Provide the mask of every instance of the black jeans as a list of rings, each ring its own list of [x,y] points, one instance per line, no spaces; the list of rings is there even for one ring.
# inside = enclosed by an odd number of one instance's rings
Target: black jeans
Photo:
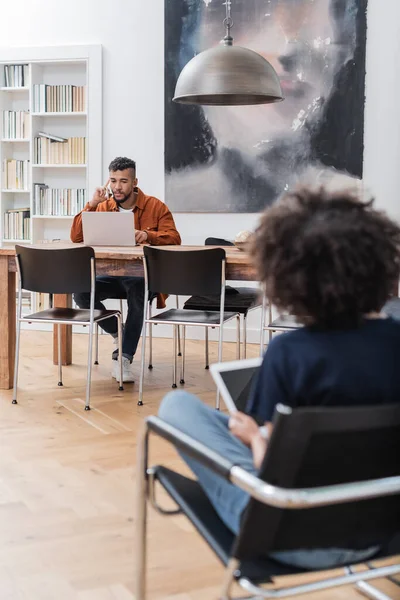
[[[135,354],[141,333],[143,321],[144,295],[144,279],[140,277],[110,277],[96,277],[95,309],[106,309],[102,301],[109,299],[127,299],[128,310],[123,333],[123,340],[122,347],[123,355],[131,360]],[[118,330],[118,326],[116,317],[111,317],[99,323],[104,331],[116,337]],[[79,308],[90,308],[90,293],[80,293],[74,295],[74,299]],[[117,358],[118,354],[118,349],[113,354],[113,358]]]

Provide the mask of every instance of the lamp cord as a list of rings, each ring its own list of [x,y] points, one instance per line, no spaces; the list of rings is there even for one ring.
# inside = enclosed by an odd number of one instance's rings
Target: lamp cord
[[[233,39],[231,35],[231,30],[233,26],[233,20],[231,16],[231,0],[225,0],[224,5],[225,3],[226,9],[226,17],[223,22],[224,25],[226,30],[226,34],[223,41],[225,45],[232,45],[233,43]]]

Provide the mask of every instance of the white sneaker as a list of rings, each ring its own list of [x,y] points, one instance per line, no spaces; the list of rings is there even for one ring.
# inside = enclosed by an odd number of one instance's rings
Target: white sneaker
[[[132,370],[132,365],[129,360],[129,359],[124,356],[122,358],[123,382],[124,384],[129,382],[134,383],[134,376]],[[112,371],[112,377],[118,381],[119,381],[119,360],[113,360]]]

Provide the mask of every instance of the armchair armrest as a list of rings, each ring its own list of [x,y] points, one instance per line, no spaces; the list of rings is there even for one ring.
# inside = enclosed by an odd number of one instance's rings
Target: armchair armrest
[[[227,480],[230,480],[231,469],[236,465],[232,462],[220,455],[203,444],[192,438],[178,429],[170,425],[158,417],[152,416],[145,420],[147,430],[159,436],[168,441],[178,449]]]

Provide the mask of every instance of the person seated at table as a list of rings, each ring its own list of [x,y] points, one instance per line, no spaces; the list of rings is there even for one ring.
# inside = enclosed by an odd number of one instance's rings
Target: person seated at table
[[[109,164],[109,179],[105,186],[96,189],[92,199],[88,202],[81,213],[74,217],[70,235],[72,242],[83,242],[82,215],[83,211],[133,211],[136,242],[140,244],[161,245],[179,245],[182,241],[176,228],[172,214],[164,203],[155,197],[145,195],[141,189],[137,187],[136,162],[126,157],[117,157]],[[141,335],[144,303],[144,278],[123,276],[96,277],[96,288],[95,309],[104,309],[103,301],[107,299],[127,298],[128,310],[123,332],[122,350],[123,354],[123,382],[134,382],[131,365]],[[117,319],[114,317],[100,322],[100,326],[117,341]],[[75,302],[81,308],[90,308],[90,293],[80,293],[74,295]],[[118,380],[118,348],[112,354],[113,363],[112,376]],[[165,308],[165,297],[158,295],[157,308]]]
[[[400,323],[381,314],[381,309],[397,285],[400,269],[400,229],[397,224],[373,208],[373,202],[363,203],[349,192],[331,193],[323,189],[316,191],[300,189],[286,195],[265,213],[255,234],[252,249],[259,276],[267,297],[278,309],[293,314],[304,327],[274,337],[269,345],[248,401],[246,414],[239,412],[230,417],[208,407],[197,397],[183,391],[167,394],[160,407],[159,414],[162,419],[253,474],[257,475],[267,449],[275,406],[279,403],[295,408],[307,406],[370,405],[400,402]],[[232,532],[238,533],[243,512],[249,500],[247,493],[215,475],[191,458],[183,456],[201,484],[222,520]],[[274,558],[298,567],[311,568],[327,568],[368,558],[377,552],[377,547],[358,550],[334,548],[330,549],[299,550],[274,554]],[[254,417],[266,424],[260,429]]]

